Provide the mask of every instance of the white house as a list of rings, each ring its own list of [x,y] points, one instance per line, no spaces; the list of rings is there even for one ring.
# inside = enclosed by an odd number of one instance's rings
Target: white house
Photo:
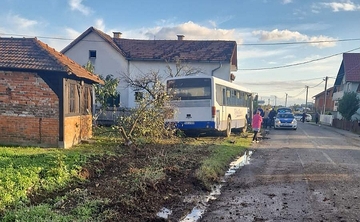
[[[360,53],[343,53],[343,59],[336,78],[334,85],[334,92],[333,96],[334,106],[334,110],[337,110],[338,100],[342,98],[345,92],[357,92],[359,99],[360,97]],[[351,117],[354,119],[360,119],[360,108],[356,114]],[[337,118],[342,119],[341,115],[337,112]]]
[[[120,96],[120,106],[125,107],[133,107],[136,105],[135,96],[135,92],[122,81],[121,77],[125,75],[132,77],[139,76],[144,76],[152,72],[158,72],[164,77],[168,76],[168,67],[176,71],[176,62],[179,61],[184,65],[200,71],[202,73],[215,76],[230,81],[235,77],[230,73],[237,70],[237,45],[235,41],[204,40],[205,41],[189,40],[184,40],[184,35],[178,35],[176,40],[145,40],[127,39],[121,38],[121,32],[114,32],[112,37],[97,29],[90,27],[70,44],[61,51],[64,54],[81,65],[85,65],[90,60],[95,67],[95,73],[104,76],[111,74],[121,80],[118,89]]]

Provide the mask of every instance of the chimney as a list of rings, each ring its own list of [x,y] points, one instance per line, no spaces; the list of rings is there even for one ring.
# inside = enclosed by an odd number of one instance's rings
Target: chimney
[[[179,41],[180,40],[184,40],[184,35],[177,35]]]
[[[113,38],[121,38],[122,33],[120,32],[113,32]]]

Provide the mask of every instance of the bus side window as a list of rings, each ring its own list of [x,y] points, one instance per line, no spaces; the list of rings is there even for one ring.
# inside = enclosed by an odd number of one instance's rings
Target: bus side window
[[[220,105],[223,105],[224,103],[224,98],[223,93],[224,95],[223,88],[221,85],[216,84],[215,89],[216,102]]]
[[[230,90],[226,90],[226,97],[229,98],[231,97],[231,91]]]

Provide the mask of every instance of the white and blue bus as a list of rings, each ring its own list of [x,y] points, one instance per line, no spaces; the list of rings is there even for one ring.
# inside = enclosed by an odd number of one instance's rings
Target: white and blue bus
[[[174,110],[169,118],[165,120],[166,123],[175,125],[175,127],[185,132],[189,131],[201,133],[210,131],[221,132],[226,136],[230,136],[232,130],[235,129],[246,131],[247,127],[247,119],[251,102],[250,97],[251,93],[246,89],[234,83],[211,76],[201,75],[203,76],[196,75],[192,76],[184,76],[168,78],[166,82],[167,92],[171,97],[170,108]]]

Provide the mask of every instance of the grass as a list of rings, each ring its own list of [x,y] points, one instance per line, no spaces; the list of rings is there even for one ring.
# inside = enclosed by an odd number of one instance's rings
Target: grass
[[[248,147],[251,139],[246,139],[239,137],[232,137],[228,139],[219,143],[214,144],[209,147],[211,154],[206,159],[202,161],[201,165],[196,174],[199,179],[204,183],[206,187],[210,187],[213,182],[219,182],[220,178],[224,175],[224,173],[229,167],[229,163],[239,156],[244,154]]]
[[[79,176],[79,171],[90,161],[99,161],[102,155],[116,155],[121,156],[123,152],[128,152],[129,147],[118,148],[122,141],[116,131],[101,128],[97,132],[94,143],[83,144],[70,149],[48,149],[32,147],[0,147],[0,221],[104,221],[114,213],[111,209],[102,209],[103,205],[110,200],[90,198],[86,190],[80,190],[60,196],[55,199],[43,202],[35,206],[30,204],[29,196],[34,195],[38,192],[50,192],[63,189],[75,182],[85,180]],[[250,139],[234,136],[226,139],[217,139],[205,137],[194,139],[165,140],[152,150],[151,156],[147,158],[148,162],[144,166],[135,165],[129,168],[127,174],[121,175],[121,183],[131,188],[128,192],[146,192],[147,184],[156,184],[165,179],[164,169],[170,165],[175,168],[181,168],[195,163],[199,166],[196,172],[196,176],[207,188],[220,179],[228,168],[231,161],[238,156],[244,153],[250,143]],[[60,212],[57,206],[65,201],[74,200],[81,201],[73,209],[66,213]],[[128,198],[130,205],[133,200],[130,193],[124,196]],[[144,146],[154,146],[154,144],[144,144]],[[189,158],[197,155],[200,158]],[[99,174],[103,173],[100,169]]]

